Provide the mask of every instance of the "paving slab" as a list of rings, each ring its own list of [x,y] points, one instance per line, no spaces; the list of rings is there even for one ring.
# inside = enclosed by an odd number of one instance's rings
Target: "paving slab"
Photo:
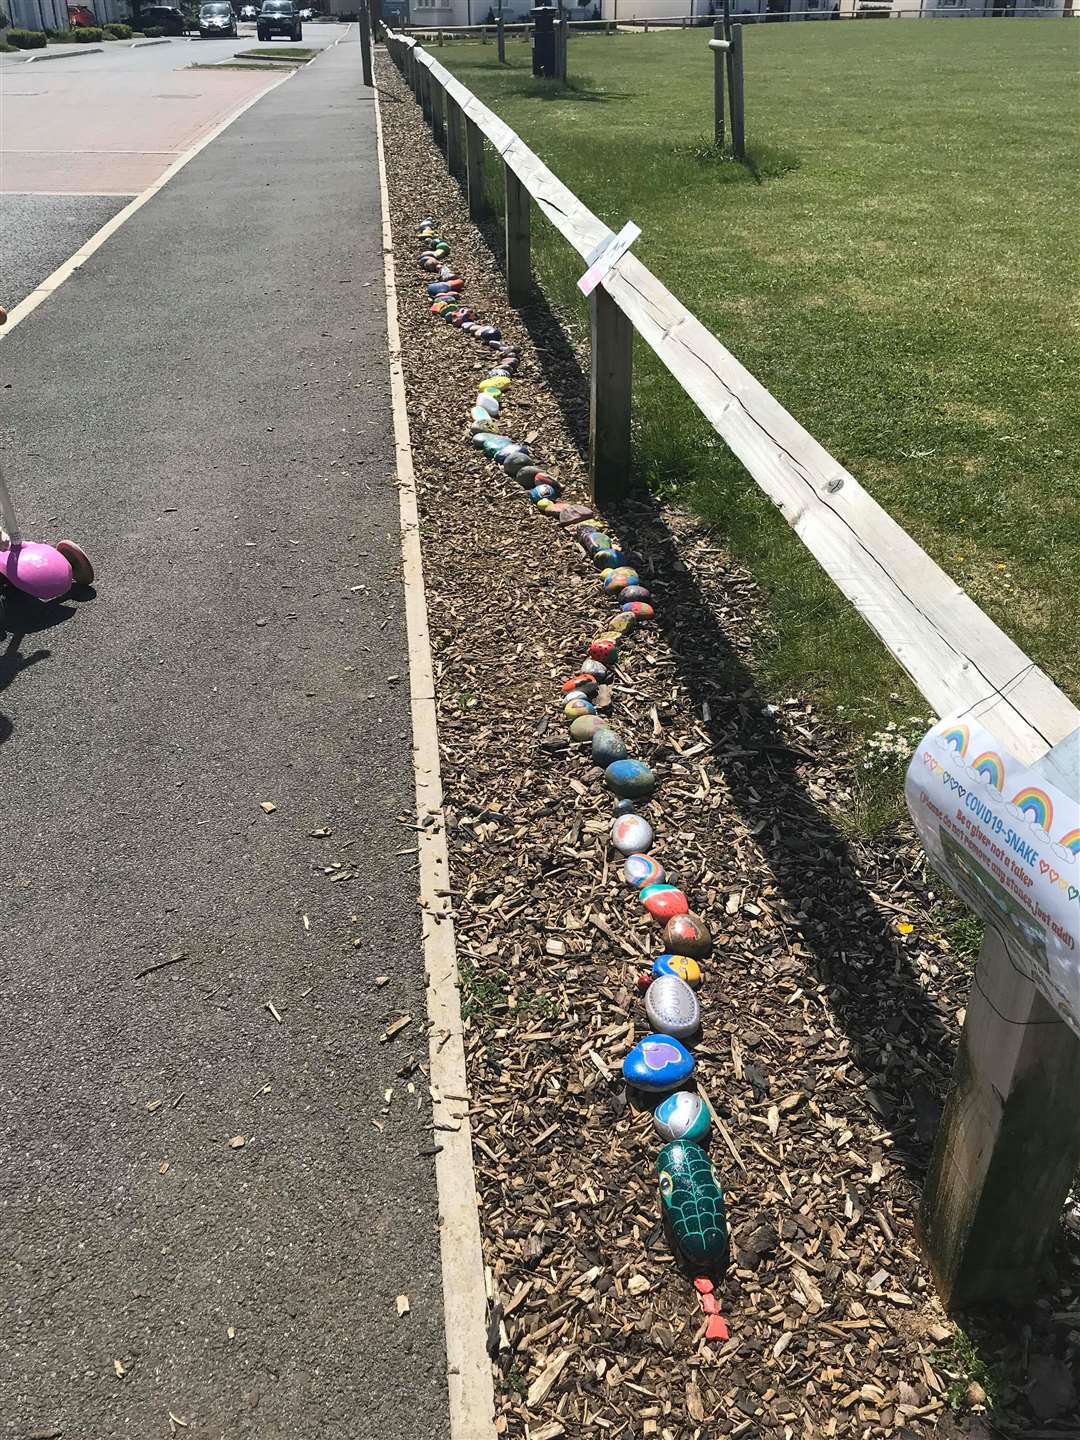
[[[4,453],[27,533],[81,538],[99,567],[97,596],[40,608],[10,594],[0,611],[0,753],[7,839],[0,849],[0,931],[6,1022],[0,1057],[0,1208],[4,1233],[0,1352],[0,1435],[153,1436],[435,1440],[447,1434],[446,1381],[423,1019],[405,632],[389,398],[374,118],[355,47],[341,45],[272,92],[207,147],[0,344]],[[387,1024],[408,1014],[411,1022],[386,1042]]]

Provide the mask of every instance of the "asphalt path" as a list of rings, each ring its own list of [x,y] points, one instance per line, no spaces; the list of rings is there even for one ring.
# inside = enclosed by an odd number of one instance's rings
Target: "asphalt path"
[[[278,77],[266,70],[191,70],[192,64],[209,65],[232,59],[239,50],[259,49],[254,32],[244,29],[237,40],[174,39],[167,44],[132,47],[120,42],[107,46],[102,54],[77,54],[30,64],[7,56],[0,72],[0,303],[10,309],[44,280],[134,196],[158,178],[181,155],[245,102],[273,87]],[[285,48],[324,49],[348,33],[342,25],[306,25],[302,48],[281,41]],[[129,278],[129,286],[141,283],[139,276]]]
[[[416,891],[406,647],[388,387],[374,124],[355,46],[344,44],[273,91],[218,137],[0,344],[5,456],[28,535],[79,537],[98,564],[98,593],[43,608],[10,593],[0,613],[0,742],[4,835],[0,850],[0,940],[5,1022],[0,1061],[0,1435],[81,1437],[437,1440],[447,1434],[444,1350]]]

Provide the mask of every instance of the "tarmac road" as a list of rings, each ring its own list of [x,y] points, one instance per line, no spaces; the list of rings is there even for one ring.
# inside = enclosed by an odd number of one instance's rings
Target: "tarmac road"
[[[385,335],[374,122],[355,47],[343,44],[264,98],[203,151],[0,345],[6,459],[27,534],[81,538],[98,565],[97,595],[40,609],[17,595],[0,608],[0,774],[5,810],[0,862],[0,944],[5,1024],[0,1080],[0,1435],[77,1437],[437,1440],[448,1433],[440,1287],[416,889],[407,673]],[[387,1024],[407,1014],[411,1023],[385,1043]],[[178,244],[201,265],[175,264]]]
[[[191,70],[192,64],[208,65],[231,59],[238,51],[260,48],[246,26],[237,40],[174,39],[166,44],[131,47],[121,42],[108,45],[101,54],[78,54],[31,63],[5,56],[0,67],[0,302],[10,309],[38,285],[134,196],[154,181],[183,153],[247,100],[274,86],[279,76],[265,70]],[[344,25],[310,24],[305,27],[303,48],[325,49],[348,34]],[[143,277],[130,276],[125,288],[138,288]],[[173,263],[186,263],[181,252]]]

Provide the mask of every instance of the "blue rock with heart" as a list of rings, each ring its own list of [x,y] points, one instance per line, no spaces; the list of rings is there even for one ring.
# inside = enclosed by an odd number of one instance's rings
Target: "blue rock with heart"
[[[622,1070],[624,1078],[629,1085],[642,1090],[661,1093],[677,1088],[689,1078],[695,1067],[694,1057],[676,1037],[659,1034],[649,1034],[637,1043],[624,1059]]]

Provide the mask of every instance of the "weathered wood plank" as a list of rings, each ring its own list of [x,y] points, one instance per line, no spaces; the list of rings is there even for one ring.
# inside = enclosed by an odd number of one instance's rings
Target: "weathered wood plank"
[[[509,165],[504,164],[505,226],[505,247],[507,286],[510,304],[520,309],[527,301],[531,286],[531,202],[529,193]]]
[[[475,221],[479,219],[485,214],[484,183],[484,133],[471,117],[466,113],[465,120],[467,194],[470,217]]]
[[[457,177],[464,173],[464,121],[460,104],[446,92],[447,152],[447,161],[449,172]]]
[[[630,465],[633,328],[628,318],[601,287],[590,296],[591,331],[590,434],[590,488],[592,501],[600,508],[617,499],[625,492]]]
[[[923,1197],[919,1226],[945,1307],[956,1310],[1038,1294],[1041,1267],[1058,1226],[1070,1186],[1080,1166],[1080,1126],[1076,1102],[1080,1091],[1080,1040],[1010,961],[996,930],[986,933],[969,1002],[956,1067]]]

